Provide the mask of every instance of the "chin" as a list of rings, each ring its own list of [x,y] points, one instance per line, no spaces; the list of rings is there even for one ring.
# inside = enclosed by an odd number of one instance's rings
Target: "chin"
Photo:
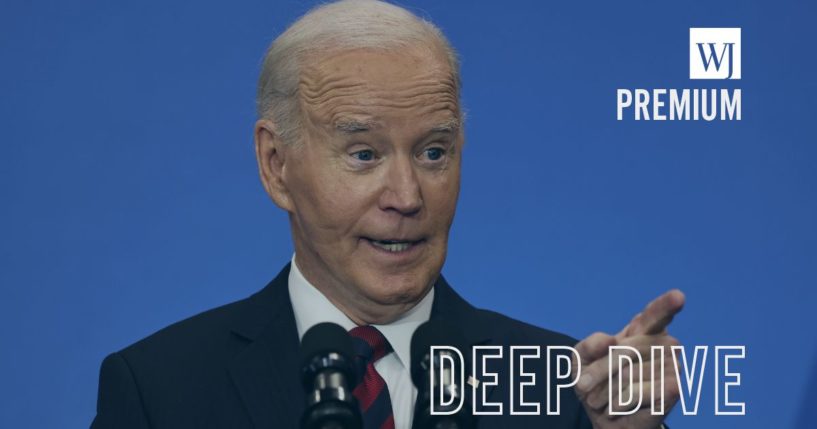
[[[410,272],[398,274],[372,273],[366,276],[367,280],[363,282],[365,286],[364,289],[372,300],[386,305],[403,304],[417,302],[422,298],[435,280],[429,272],[425,270],[419,272]]]

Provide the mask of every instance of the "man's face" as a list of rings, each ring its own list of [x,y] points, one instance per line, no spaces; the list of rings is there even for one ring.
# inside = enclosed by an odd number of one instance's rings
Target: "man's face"
[[[457,89],[451,70],[440,52],[417,48],[388,53],[360,50],[344,52],[317,60],[304,70],[299,88],[304,121],[302,144],[287,149],[282,175],[291,203],[289,208],[297,262],[307,278],[347,313],[355,313],[364,323],[384,322],[409,308],[422,298],[436,279],[445,260],[448,234],[454,215],[459,190],[460,154],[463,145]]]

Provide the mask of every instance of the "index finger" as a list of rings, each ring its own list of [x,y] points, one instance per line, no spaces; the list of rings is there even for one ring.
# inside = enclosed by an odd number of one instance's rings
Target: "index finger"
[[[663,333],[674,317],[683,308],[685,301],[685,295],[679,289],[673,289],[660,296],[648,304],[645,309],[634,318],[616,337],[620,338],[636,335],[654,335]]]

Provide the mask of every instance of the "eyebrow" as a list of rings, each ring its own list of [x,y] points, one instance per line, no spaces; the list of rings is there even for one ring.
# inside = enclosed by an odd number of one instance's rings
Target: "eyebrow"
[[[335,129],[344,133],[350,134],[367,131],[381,127],[379,123],[373,120],[341,119],[335,122]]]
[[[437,132],[444,133],[449,133],[454,134],[459,130],[460,124],[459,120],[457,118],[453,118],[449,120],[432,127],[430,131],[433,133]]]
[[[335,122],[335,128],[336,130],[346,134],[351,134],[363,132],[382,127],[382,124],[373,120],[341,119]],[[454,118],[438,124],[430,128],[429,133],[447,133],[454,134],[459,130],[460,124],[459,120]]]

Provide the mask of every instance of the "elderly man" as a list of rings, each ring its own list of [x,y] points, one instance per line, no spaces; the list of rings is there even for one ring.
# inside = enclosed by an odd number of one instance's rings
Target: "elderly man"
[[[649,358],[649,346],[676,344],[665,329],[684,303],[681,292],[671,292],[655,300],[617,335],[595,334],[576,345],[573,339],[470,306],[440,276],[458,196],[463,139],[458,62],[451,46],[435,26],[394,5],[370,0],[347,0],[319,7],[300,19],[274,41],[266,55],[259,83],[255,146],[262,184],[276,205],[288,212],[295,251],[293,259],[269,285],[251,297],[192,317],[162,330],[106,358],[101,368],[98,410],[92,428],[296,428],[304,403],[298,372],[299,339],[312,325],[332,321],[351,331],[366,329],[384,349],[368,375],[380,383],[379,400],[362,410],[365,428],[410,428],[417,394],[410,377],[409,344],[413,330],[428,319],[440,319],[460,327],[469,345],[575,345],[584,369],[575,389],[563,392],[559,415],[512,416],[507,405],[502,414],[478,417],[478,428],[558,428],[657,428],[664,417],[650,415],[652,364],[644,361],[645,379],[633,387],[645,394],[644,408],[629,416],[608,416],[608,345],[631,345]],[[673,372],[667,371],[663,394],[667,411],[677,398]],[[489,392],[487,402],[507,402],[513,387],[503,382]],[[526,393],[526,402],[546,402],[547,387]]]

